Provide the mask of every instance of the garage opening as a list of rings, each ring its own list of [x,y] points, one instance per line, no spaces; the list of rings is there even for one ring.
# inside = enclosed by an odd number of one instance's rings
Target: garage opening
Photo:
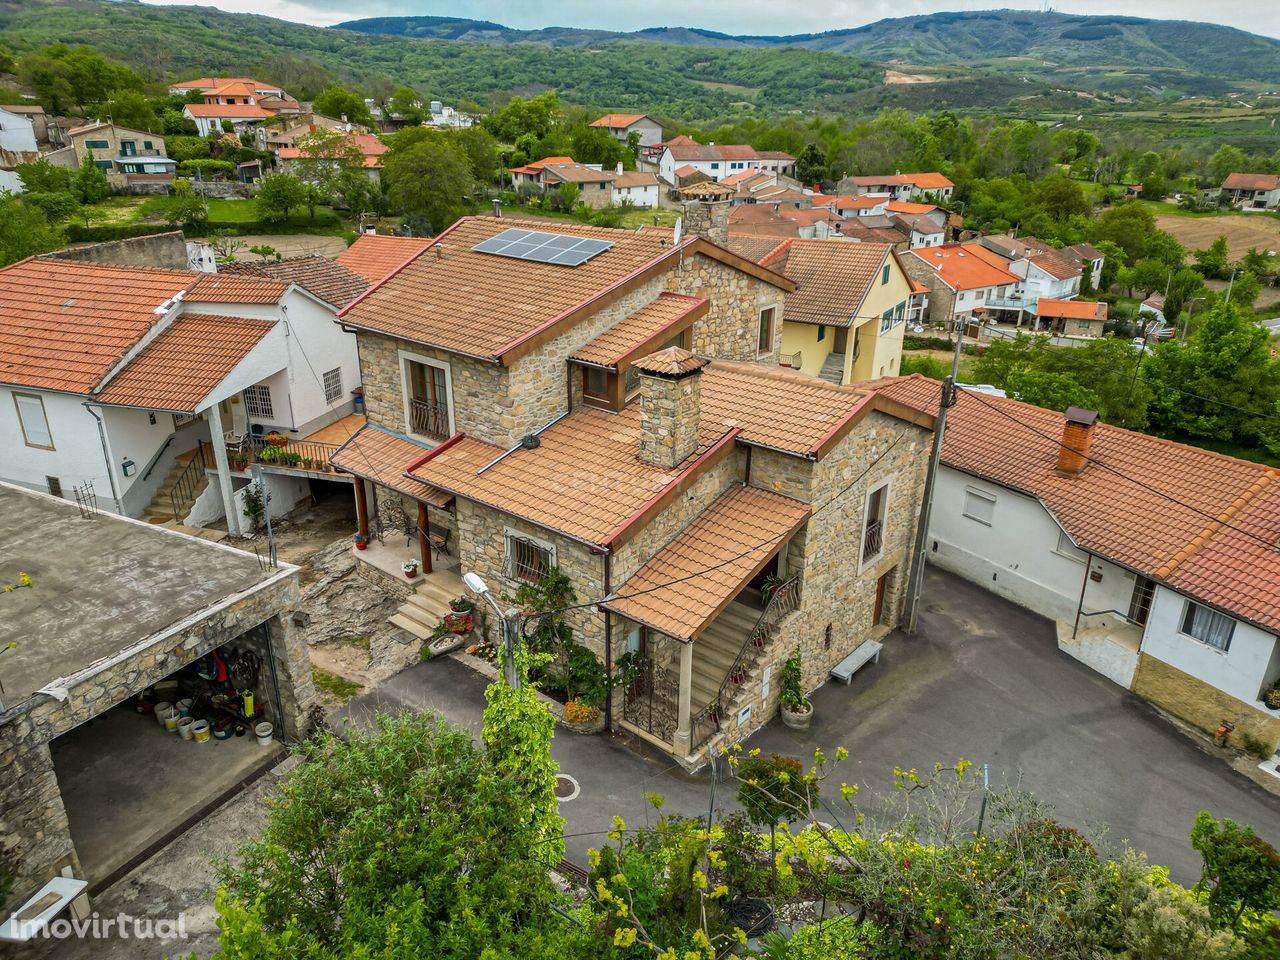
[[[74,844],[91,891],[107,885],[181,830],[237,792],[246,783],[280,761],[284,752],[280,729],[281,705],[268,624],[260,625],[49,743]]]

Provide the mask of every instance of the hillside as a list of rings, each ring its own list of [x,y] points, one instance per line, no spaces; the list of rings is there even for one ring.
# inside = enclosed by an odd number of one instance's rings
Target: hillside
[[[658,43],[726,48],[793,46],[844,54],[885,62],[898,61],[919,65],[941,65],[1014,58],[1049,61],[1050,65],[1068,67],[1119,65],[1182,70],[1190,73],[1267,81],[1280,81],[1280,41],[1217,25],[1196,22],[1004,10],[944,13],[884,20],[858,28],[784,36],[738,36],[681,27],[659,27],[626,34],[558,27],[535,30],[516,30],[489,22],[437,17],[387,17],[349,21],[338,25],[341,29],[388,35],[443,38],[490,44],[541,43],[555,47],[590,46],[611,39],[635,39]]]
[[[261,74],[292,89],[319,64],[332,78],[360,84],[384,77],[446,100],[501,101],[513,94],[531,94],[555,87],[565,101],[600,109],[640,109],[691,122],[716,121],[755,113],[836,112],[853,109],[855,95],[882,86],[880,68],[842,54],[790,48],[709,50],[697,47],[608,39],[587,49],[529,43],[501,46],[455,40],[381,36],[301,25],[263,16],[229,13],[206,7],[157,6],[102,0],[0,0],[0,46],[16,53],[54,43],[84,43],[128,64],[151,80],[224,72]]]

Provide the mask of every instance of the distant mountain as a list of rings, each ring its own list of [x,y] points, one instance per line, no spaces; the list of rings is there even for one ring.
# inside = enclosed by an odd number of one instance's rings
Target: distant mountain
[[[1065,67],[1117,66],[1176,69],[1202,75],[1280,82],[1280,41],[1224,26],[1197,22],[1007,10],[942,13],[884,20],[857,28],[784,36],[737,36],[687,27],[656,27],[629,33],[561,27],[522,31],[486,21],[422,16],[359,19],[337,24],[334,28],[376,34],[494,44],[539,43],[554,47],[585,47],[620,38],[666,44],[728,48],[794,46],[850,55],[869,60],[925,65],[965,64],[1011,58],[1027,58]]]

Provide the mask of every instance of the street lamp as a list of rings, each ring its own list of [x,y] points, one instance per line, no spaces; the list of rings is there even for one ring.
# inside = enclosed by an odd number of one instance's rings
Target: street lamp
[[[483,598],[492,608],[499,618],[504,650],[504,672],[508,685],[515,690],[520,686],[519,677],[514,660],[514,648],[519,619],[519,612],[513,608],[503,613],[483,579],[474,572],[469,572],[464,575],[463,580],[466,587]]]

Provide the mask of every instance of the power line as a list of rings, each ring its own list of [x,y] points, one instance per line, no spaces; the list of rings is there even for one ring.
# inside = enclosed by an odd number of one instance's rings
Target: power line
[[[1164,499],[1223,527],[1256,541],[1269,549],[1274,549],[1274,544],[1269,540],[1222,520],[1220,516],[1205,511],[1168,494],[1155,489],[1145,482],[1137,479],[1089,455],[1084,454],[1066,444],[1060,439],[1042,431],[1002,409],[980,393],[961,387],[960,391],[967,397],[971,397],[1008,419],[1036,435],[1109,472],[1142,488],[1145,493]]]

